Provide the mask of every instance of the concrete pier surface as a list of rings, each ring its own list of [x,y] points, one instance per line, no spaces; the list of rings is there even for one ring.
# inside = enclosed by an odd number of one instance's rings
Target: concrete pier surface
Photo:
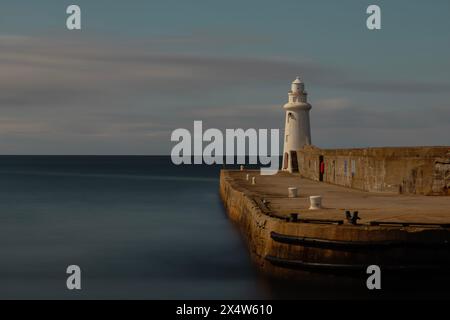
[[[450,196],[397,195],[389,193],[372,193],[302,178],[298,175],[282,172],[272,176],[261,176],[258,170],[242,172],[228,171],[229,176],[234,180],[236,186],[253,193],[266,200],[266,206],[275,213],[287,217],[294,212],[299,213],[302,218],[345,219],[345,210],[358,211],[360,219],[357,223],[364,224],[373,221],[419,222],[424,223],[450,223]],[[310,207],[309,196],[322,195],[322,209],[313,211],[307,209]],[[298,187],[298,198],[288,198],[288,187]],[[257,184],[253,185],[247,182],[245,178],[246,173],[257,177]]]
[[[261,176],[259,170],[247,170],[241,171],[221,170],[220,193],[230,219],[238,225],[247,241],[253,261],[264,272],[272,276],[287,278],[297,277],[302,272],[336,272],[357,273],[365,271],[368,265],[377,264],[383,269],[398,272],[421,270],[436,272],[450,272],[450,196],[399,195],[388,193],[371,193],[302,178],[298,175],[283,172],[270,176]],[[310,196],[322,196],[322,209],[310,210]],[[297,188],[298,197],[289,197],[289,187]],[[353,215],[356,210],[360,219],[354,223],[346,216]],[[256,183],[252,184],[246,178],[247,174],[251,177],[256,177]]]

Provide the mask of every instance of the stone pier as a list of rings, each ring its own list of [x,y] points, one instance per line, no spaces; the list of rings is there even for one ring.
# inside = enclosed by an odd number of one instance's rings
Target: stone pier
[[[450,197],[414,195],[401,195],[389,193],[371,193],[303,178],[283,171],[273,176],[261,176],[258,171],[242,171],[222,170],[220,177],[220,194],[231,220],[238,225],[247,241],[252,259],[260,270],[272,276],[294,278],[301,272],[338,272],[355,273],[372,264],[380,265],[382,269],[400,272],[407,270],[430,270],[437,272],[448,270],[450,263],[449,247],[450,235]],[[309,210],[311,195],[322,195],[322,207],[317,210]],[[293,198],[288,196],[288,187],[298,187],[298,197]],[[257,184],[253,185],[246,178],[247,174],[257,177]],[[361,219],[351,219],[356,214]]]

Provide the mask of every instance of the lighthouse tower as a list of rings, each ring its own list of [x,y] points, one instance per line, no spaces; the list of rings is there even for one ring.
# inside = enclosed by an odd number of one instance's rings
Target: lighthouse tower
[[[307,101],[307,93],[304,89],[304,84],[298,76],[291,84],[291,89],[288,94],[288,102],[283,107],[286,111],[284,143],[283,160],[283,170],[293,172],[297,172],[298,170],[297,156],[296,151],[300,149],[305,145],[311,145],[311,137],[309,113],[311,106]]]

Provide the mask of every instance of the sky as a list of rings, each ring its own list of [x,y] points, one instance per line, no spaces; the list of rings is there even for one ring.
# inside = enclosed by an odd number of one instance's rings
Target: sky
[[[422,1],[374,1],[356,0],[266,1],[166,0],[128,1],[2,0],[0,4],[0,154],[169,154],[174,144],[170,139],[171,132],[179,127],[193,130],[193,120],[203,120],[203,128],[276,128],[283,129],[284,113],[282,106],[286,101],[290,84],[299,74],[305,83],[311,105],[312,143],[323,148],[389,146],[450,145],[450,0]],[[66,9],[71,3],[81,6],[82,31],[66,30]],[[380,5],[382,30],[371,31],[366,28],[366,8],[371,4]]]

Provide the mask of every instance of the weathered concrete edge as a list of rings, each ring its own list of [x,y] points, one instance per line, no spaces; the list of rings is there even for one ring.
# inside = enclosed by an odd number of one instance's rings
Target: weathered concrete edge
[[[288,259],[307,259],[311,257],[310,261],[341,262],[348,259],[347,255],[341,253],[323,249],[306,251],[302,248],[294,247],[290,245],[272,242],[270,235],[271,231],[290,235],[338,240],[361,241],[401,240],[408,241],[432,241],[448,239],[448,230],[433,230],[420,228],[400,227],[356,226],[348,225],[341,226],[331,225],[289,223],[283,220],[265,215],[254,199],[257,195],[242,187],[232,178],[227,170],[222,170],[220,176],[220,195],[229,217],[240,229],[247,243],[253,261],[260,270],[271,276],[294,277],[299,272],[274,266],[264,259],[268,254]],[[363,263],[371,263],[369,254],[355,255],[352,260]],[[400,254],[407,256],[412,252],[393,252],[396,257]],[[391,258],[387,257],[375,257],[374,263],[378,263],[382,259]],[[420,251],[419,255],[428,254]]]
[[[266,245],[270,236],[270,232],[266,225],[275,223],[272,218],[264,214],[256,203],[252,199],[252,195],[236,186],[233,180],[225,170],[221,170],[220,177],[220,195],[229,217],[240,229],[243,234],[248,246],[253,261],[262,271],[267,263],[264,258],[268,251]]]

